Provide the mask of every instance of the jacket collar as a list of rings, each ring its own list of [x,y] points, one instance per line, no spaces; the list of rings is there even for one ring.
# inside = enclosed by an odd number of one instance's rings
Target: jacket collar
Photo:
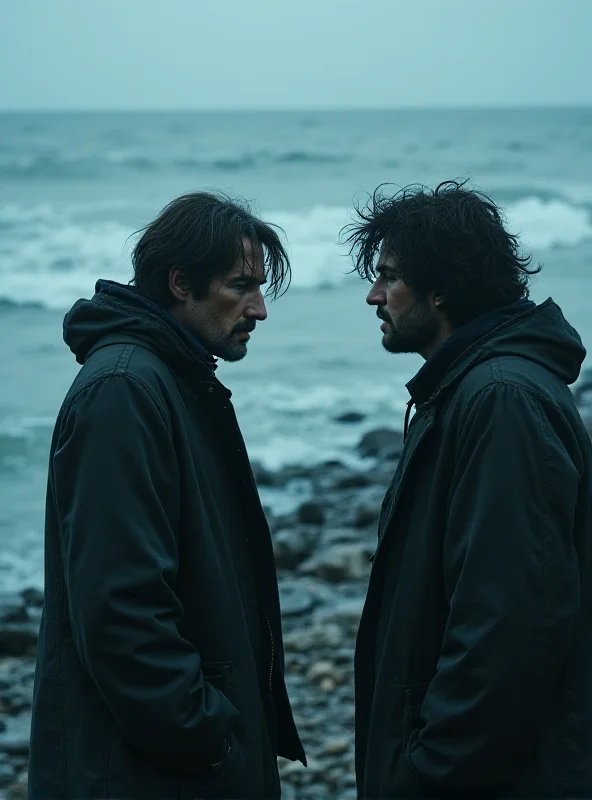
[[[217,361],[196,336],[178,321],[172,312],[142,294],[137,288],[120,284],[113,281],[101,280],[96,282],[95,292],[114,297],[129,306],[140,309],[145,309],[160,319],[174,330],[177,335],[191,348],[194,353],[210,370],[215,371],[217,367]]]
[[[419,405],[427,401],[446,383],[452,368],[463,363],[470,354],[471,347],[482,340],[501,326],[510,322],[519,316],[535,308],[535,303],[528,300],[523,300],[491,311],[477,317],[458,329],[444,342],[407,385],[411,399],[410,403]]]

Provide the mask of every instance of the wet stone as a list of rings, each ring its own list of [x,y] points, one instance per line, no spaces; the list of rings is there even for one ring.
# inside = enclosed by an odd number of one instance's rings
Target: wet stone
[[[304,524],[321,525],[325,522],[325,510],[323,504],[316,501],[308,501],[302,504],[301,504],[297,512],[298,521]]]
[[[9,755],[27,755],[29,751],[29,741],[31,721],[31,716],[30,712],[24,712],[16,716],[10,716],[5,718],[6,727],[0,734],[0,751]]]

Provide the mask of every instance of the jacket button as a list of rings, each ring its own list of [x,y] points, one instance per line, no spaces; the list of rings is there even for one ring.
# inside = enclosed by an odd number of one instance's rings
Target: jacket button
[[[208,391],[209,393],[213,393],[214,391],[213,387],[209,387]]]

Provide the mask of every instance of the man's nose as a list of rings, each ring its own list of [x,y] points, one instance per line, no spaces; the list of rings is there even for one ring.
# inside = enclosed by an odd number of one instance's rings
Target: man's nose
[[[260,321],[264,321],[267,317],[267,312],[264,298],[262,292],[259,290],[253,298],[245,310],[244,316],[250,319],[254,319]]]
[[[382,285],[382,282],[379,277],[373,284],[366,298],[366,302],[370,305],[377,306],[386,306],[386,294]]]

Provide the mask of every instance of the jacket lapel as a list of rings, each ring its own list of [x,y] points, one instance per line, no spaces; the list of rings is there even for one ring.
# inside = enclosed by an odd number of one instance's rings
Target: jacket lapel
[[[436,410],[434,405],[426,405],[416,413],[410,424],[409,433],[394,476],[383,502],[379,524],[377,549],[372,557],[371,562],[376,559],[391,523],[395,515],[397,505],[407,480],[412,462],[422,442],[434,425]]]

